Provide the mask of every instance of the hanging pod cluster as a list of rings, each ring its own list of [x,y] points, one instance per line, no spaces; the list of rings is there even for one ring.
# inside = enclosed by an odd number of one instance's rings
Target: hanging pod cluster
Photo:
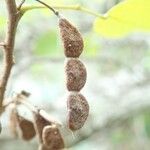
[[[77,28],[72,25],[69,21],[64,18],[59,18],[59,25],[61,37],[63,43],[64,49],[64,53],[66,57],[65,69],[66,77],[66,86],[69,93],[67,100],[68,118],[67,123],[69,128],[73,131],[80,129],[84,124],[87,119],[89,112],[89,107],[88,103],[86,99],[80,92],[80,91],[84,86],[86,82],[87,74],[87,73],[86,69],[84,65],[79,59],[79,57],[83,51],[84,45],[83,39],[80,33],[77,29]]]
[[[32,123],[33,122],[19,115],[18,111],[17,111],[16,107],[13,107],[10,112],[10,125],[9,125],[11,133],[17,138],[19,135],[23,140],[28,141],[34,138],[36,134],[35,127],[34,129],[34,124]]]
[[[67,122],[69,128],[73,131],[75,131],[83,127],[84,124],[87,119],[89,112],[89,107],[88,103],[86,99],[80,92],[86,83],[87,73],[86,69],[83,63],[79,60],[79,56],[81,55],[84,46],[82,37],[78,30],[73,26],[70,22],[63,18],[59,18],[59,23],[60,33],[64,47],[64,51],[66,58],[65,70],[66,76],[66,87],[68,91],[67,104],[68,113]],[[43,110],[39,109],[33,111],[33,122],[19,115],[16,104],[14,104],[14,107],[12,107],[10,115],[10,127],[11,131],[15,137],[21,137],[23,140],[28,141],[32,139],[37,135],[39,140],[39,150],[60,150],[64,149],[65,146],[63,138],[59,129],[59,125],[48,117],[44,117],[46,116],[50,116]],[[29,97],[23,92],[22,94],[27,97]]]
[[[38,110],[37,112],[33,112],[34,119],[33,122],[25,118],[20,115],[19,114],[16,107],[14,107],[11,109],[10,116],[10,129],[12,133],[15,137],[21,137],[23,140],[28,141],[32,139],[37,135],[38,136],[40,145],[39,146],[39,150],[60,150],[64,148],[64,142],[60,132],[57,124],[49,119],[44,117],[43,113],[47,113],[43,110]]]
[[[57,125],[53,122],[50,121],[41,114],[42,110],[39,110],[39,112],[34,114],[35,126],[36,132],[38,135],[40,144],[39,149],[40,150],[60,150],[64,148],[65,147],[63,139]]]
[[[67,103],[68,115],[67,119],[67,124],[70,130],[75,131],[82,128],[89,114],[89,107],[88,103],[86,99],[80,92],[85,85],[87,77],[87,72],[85,66],[79,58],[83,51],[84,45],[83,39],[79,31],[69,21],[64,18],[60,17],[58,12],[57,12],[51,7],[46,4],[40,0],[36,0],[47,7],[54,12],[57,17],[59,17],[59,21],[60,35],[63,43],[64,49],[64,53],[66,57],[65,69],[66,79],[66,87],[68,91]],[[63,138],[59,129],[59,123],[54,121],[50,119],[47,113],[43,110],[35,108],[30,108],[33,114],[33,122],[21,116],[17,110],[18,105],[23,104],[17,99],[13,102],[14,106],[11,108],[10,115],[10,128],[12,133],[16,137],[20,136],[24,140],[28,141],[32,139],[37,135],[39,139],[39,150],[62,150],[65,146]],[[22,96],[26,98],[29,97],[30,94],[24,91],[15,98],[21,98]],[[0,133],[1,131],[1,122],[0,124]],[[28,108],[30,106],[27,104]]]

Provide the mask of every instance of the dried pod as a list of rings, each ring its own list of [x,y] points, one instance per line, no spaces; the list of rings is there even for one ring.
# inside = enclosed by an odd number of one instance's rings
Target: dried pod
[[[43,142],[42,137],[43,128],[48,125],[51,125],[51,122],[47,120],[42,116],[38,113],[35,113],[34,116],[35,121],[35,125],[36,131],[39,137],[41,144]]]
[[[32,139],[36,134],[34,126],[32,122],[28,120],[23,117],[18,115],[18,121],[20,129],[22,133],[22,138],[27,141]]]
[[[80,91],[84,86],[86,82],[87,74],[86,69],[84,65],[80,60],[73,58],[69,59],[68,59],[65,67],[66,77],[66,81],[67,89],[70,91]]]
[[[63,18],[60,18],[59,20],[59,24],[61,36],[63,43],[66,57],[79,57],[83,50],[84,45],[82,37],[78,30],[73,26],[70,22]]]
[[[68,97],[67,101],[68,113],[69,113],[68,116],[68,127],[72,130],[74,131],[80,129],[84,124],[87,119],[87,118],[89,114],[89,107],[88,103],[83,95],[82,95],[78,93],[71,93]]]
[[[18,114],[16,107],[17,106],[13,106],[11,109],[10,114],[9,123],[9,127],[10,131],[16,139],[18,136],[17,125],[18,127],[18,116],[17,118]]]
[[[52,126],[46,126],[44,127],[42,136],[44,145],[45,145],[51,150],[59,150],[64,148],[64,142],[59,130],[55,125],[50,125]]]

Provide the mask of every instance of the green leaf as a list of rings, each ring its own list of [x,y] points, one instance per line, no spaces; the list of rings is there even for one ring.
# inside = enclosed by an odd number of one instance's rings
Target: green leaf
[[[6,20],[5,16],[0,15],[0,32],[4,30],[6,24]]]
[[[144,116],[144,125],[147,136],[150,138],[150,113],[148,112],[146,112]]]
[[[58,56],[59,52],[60,54],[59,47],[59,46],[56,32],[52,31],[48,31],[41,36],[39,38],[36,42],[35,45],[35,54],[39,56]]]
[[[83,52],[83,56],[90,57],[96,57],[99,51],[99,49],[100,45],[98,39],[97,41],[98,37],[94,34],[89,34],[85,36],[84,41],[85,49],[84,47],[85,50]]]
[[[126,0],[111,8],[105,15],[107,16],[104,18],[97,18],[95,21],[94,26],[94,30],[101,35],[107,37],[118,37],[123,36],[132,32],[140,31],[150,31],[150,0]]]

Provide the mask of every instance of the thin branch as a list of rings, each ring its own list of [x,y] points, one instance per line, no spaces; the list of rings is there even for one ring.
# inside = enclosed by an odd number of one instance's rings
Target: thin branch
[[[59,12],[57,11],[52,7],[45,3],[40,0],[35,0],[40,3],[49,9],[58,17],[59,17]]]
[[[22,6],[25,2],[27,0],[22,0],[18,7],[18,10],[20,10]]]
[[[16,30],[18,23],[18,22],[21,17],[21,13],[18,13],[18,12],[15,0],[5,0],[7,8],[8,14],[8,22],[6,35],[5,40],[4,50],[3,51],[4,55],[3,62],[3,72],[1,73],[0,82],[0,115],[3,110],[3,101],[7,84],[8,80],[10,76],[11,70],[14,63],[13,56],[14,44],[15,40]]]
[[[69,6],[64,5],[60,5],[56,6],[58,5],[55,5],[51,6],[52,8],[60,10],[72,10],[84,12],[88,14],[92,15],[96,17],[99,17],[103,19],[105,19],[107,18],[103,15],[93,11],[80,5],[67,5]],[[26,6],[22,7],[21,11],[24,13],[24,12],[35,9],[42,9],[47,7],[41,6],[33,5],[31,6]]]

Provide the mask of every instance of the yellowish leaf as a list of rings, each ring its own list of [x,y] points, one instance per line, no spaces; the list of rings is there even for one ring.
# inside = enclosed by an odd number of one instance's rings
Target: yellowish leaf
[[[129,33],[137,31],[150,31],[150,0],[126,0],[122,2],[115,6],[107,12],[107,13],[105,18],[97,18],[95,21],[94,26],[94,30],[98,33],[103,36],[110,37],[118,37],[123,36]]]

